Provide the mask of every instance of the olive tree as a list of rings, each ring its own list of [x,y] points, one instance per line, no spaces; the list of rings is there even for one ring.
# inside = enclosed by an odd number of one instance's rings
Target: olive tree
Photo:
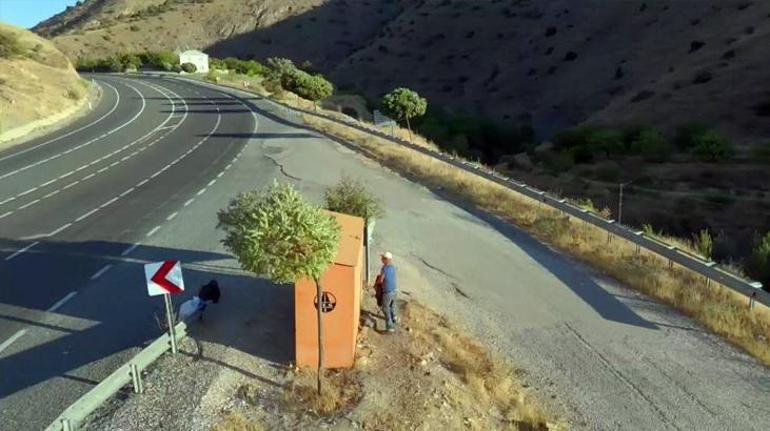
[[[320,396],[321,391],[324,353],[323,346],[322,305],[322,293],[321,277],[335,257],[338,249],[341,230],[336,220],[318,207],[304,201],[302,197],[291,185],[274,183],[264,191],[254,191],[240,194],[218,213],[218,226],[226,235],[222,242],[236,257],[244,269],[259,275],[263,275],[277,283],[291,283],[306,277],[315,280],[317,299],[318,355],[317,389]]]
[[[297,69],[285,74],[282,81],[285,88],[296,93],[298,95],[315,103],[328,97],[333,93],[334,88],[332,83],[327,80],[321,75],[312,75],[304,71]]]
[[[416,92],[407,88],[397,88],[384,96],[382,100],[382,107],[386,114],[397,119],[406,121],[410,136],[410,141],[412,138],[410,119],[422,116],[426,113],[427,107],[427,101]]]

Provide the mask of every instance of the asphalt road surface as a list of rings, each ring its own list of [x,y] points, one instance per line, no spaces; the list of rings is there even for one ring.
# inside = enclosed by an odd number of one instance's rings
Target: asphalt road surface
[[[529,371],[525,378],[552,404],[566,409],[576,429],[689,430],[764,429],[770,421],[770,374],[767,369],[675,312],[600,277],[504,223],[384,169],[343,146],[304,128],[299,119],[271,103],[239,92],[163,78],[96,75],[105,95],[90,115],[53,134],[0,153],[0,430],[42,429],[65,408],[160,332],[155,320],[163,317],[162,299],[146,297],[141,263],[170,259],[183,260],[189,293],[212,277],[226,285],[255,282],[232,269],[235,265],[219,243],[215,214],[235,193],[266,185],[274,179],[293,182],[310,198],[318,201],[325,186],[336,182],[343,172],[363,179],[384,200],[388,215],[377,224],[375,243],[396,253],[404,297],[416,297],[441,310]],[[261,307],[270,307],[270,290],[260,295]],[[289,359],[287,352],[270,355],[271,360]]]

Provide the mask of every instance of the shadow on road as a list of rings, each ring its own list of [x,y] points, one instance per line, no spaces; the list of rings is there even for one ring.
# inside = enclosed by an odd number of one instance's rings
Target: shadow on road
[[[196,294],[199,287],[212,279],[217,279],[222,289],[222,298],[219,304],[209,306],[204,321],[191,324],[190,334],[197,339],[228,346],[275,363],[287,363],[292,356],[293,312],[293,291],[285,286],[278,286],[232,267],[216,263],[229,260],[230,256],[218,253],[140,245],[127,256],[120,256],[131,244],[92,241],[88,242],[43,242],[3,265],[0,271],[2,286],[0,290],[0,342],[23,328],[27,332],[0,355],[0,399],[19,393],[22,398],[28,395],[25,390],[52,379],[68,381],[66,394],[71,402],[123,363],[140,348],[153,340],[163,332],[156,322],[164,319],[163,297],[148,297],[142,264],[169,259],[182,261],[186,290],[173,298],[176,310],[182,302]],[[0,240],[0,256],[5,257],[29,244],[12,240]],[[78,291],[75,296],[54,312],[45,313],[50,306],[73,291]],[[234,325],[249,328],[239,337],[227,337],[226,327]],[[106,265],[113,265],[95,281],[90,277]]]

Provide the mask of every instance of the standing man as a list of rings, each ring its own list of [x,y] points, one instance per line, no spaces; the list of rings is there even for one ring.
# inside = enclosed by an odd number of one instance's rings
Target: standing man
[[[386,322],[386,330],[389,332],[394,332],[397,321],[396,300],[397,287],[396,268],[392,263],[393,257],[392,253],[388,252],[381,255],[381,260],[383,264],[380,274],[382,282],[382,302],[381,306]]]

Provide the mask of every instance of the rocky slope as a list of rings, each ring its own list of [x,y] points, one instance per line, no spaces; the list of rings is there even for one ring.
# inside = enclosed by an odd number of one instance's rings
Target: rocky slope
[[[73,113],[84,103],[87,92],[87,85],[81,80],[68,59],[49,42],[30,32],[23,29],[0,23],[0,142],[19,137],[34,129],[62,119]]]
[[[200,48],[217,56],[265,57],[279,55],[310,62],[330,75],[337,84],[376,97],[397,85],[407,85],[425,94],[433,104],[459,111],[485,114],[506,122],[531,121],[540,136],[585,121],[616,124],[643,123],[669,128],[695,121],[716,125],[742,144],[763,140],[770,131],[770,95],[761,73],[770,65],[770,58],[762,53],[770,38],[770,3],[755,1],[625,1],[443,0],[86,0],[83,4],[38,25],[36,32],[53,37],[54,43],[72,57],[142,49]]]

